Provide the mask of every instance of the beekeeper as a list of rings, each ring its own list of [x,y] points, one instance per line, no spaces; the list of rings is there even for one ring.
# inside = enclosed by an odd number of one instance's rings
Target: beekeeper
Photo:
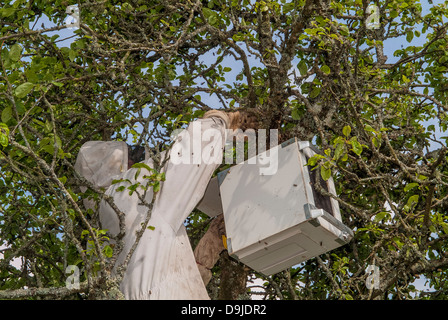
[[[229,129],[257,128],[257,121],[253,114],[245,112],[226,112],[212,110],[205,113],[203,118],[193,122],[177,136],[162,171],[166,175],[157,194],[151,212],[145,204],[150,204],[154,195],[152,191],[146,193],[144,205],[135,191],[131,196],[128,191],[116,191],[121,186],[128,186],[138,182],[144,185],[147,181],[142,177],[146,174],[142,168],[140,174],[136,176],[137,169],[128,167],[129,156],[126,143],[115,141],[89,141],[81,147],[75,166],[77,171],[96,186],[107,188],[106,195],[111,196],[119,210],[125,214],[125,226],[124,247],[118,257],[114,271],[123,264],[129,252],[136,241],[137,231],[141,229],[146,217],[150,214],[148,225],[128,262],[120,288],[126,299],[209,299],[204,283],[208,282],[209,274],[202,272],[204,281],[198,268],[202,268],[206,265],[214,264],[221,249],[213,248],[207,253],[207,246],[202,245],[194,256],[184,225],[185,220],[202,198],[212,174],[222,162],[223,152]],[[117,213],[107,202],[102,201],[99,208],[100,220],[103,229],[108,229],[111,235],[117,235],[119,231],[119,221]],[[209,235],[215,229],[222,233],[222,227],[212,229],[206,236],[215,240],[220,235]],[[145,164],[154,169],[153,160],[148,157],[146,152]],[[111,185],[112,179],[121,179],[129,181]],[[200,158],[196,153],[199,149],[202,153]],[[86,207],[93,205],[86,200]],[[185,152],[191,152],[187,158]]]

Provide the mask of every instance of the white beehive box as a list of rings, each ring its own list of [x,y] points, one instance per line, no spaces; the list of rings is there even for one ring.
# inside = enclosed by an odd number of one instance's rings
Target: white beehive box
[[[208,190],[208,194],[200,205],[214,215],[224,212],[228,250],[230,255],[255,270],[267,275],[273,274],[346,244],[353,236],[352,231],[342,223],[338,202],[329,197],[324,197],[313,190],[312,185],[314,181],[311,177],[317,170],[311,172],[306,165],[307,161],[314,153],[308,142],[303,142],[293,139],[266,152],[278,152],[278,168],[275,174],[269,175],[260,174],[260,168],[264,167],[261,161],[251,164],[246,161],[218,174],[218,182],[214,178],[210,183],[209,188],[214,188],[213,193]],[[321,182],[330,193],[335,194],[334,181],[330,179],[326,182]],[[217,198],[216,193],[218,183],[221,199]],[[266,153],[259,153],[257,159],[266,157]],[[211,203],[218,203],[213,211]]]

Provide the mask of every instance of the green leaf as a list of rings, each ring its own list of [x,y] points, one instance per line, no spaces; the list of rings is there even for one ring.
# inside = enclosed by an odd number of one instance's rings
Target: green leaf
[[[52,155],[54,154],[54,145],[52,144],[48,144],[46,145],[42,147],[41,146],[41,150],[43,150],[48,153]]]
[[[132,5],[127,2],[124,2],[122,5],[122,9],[128,11],[134,10],[133,9]]]
[[[393,240],[397,245],[399,248],[400,249],[402,248],[404,244],[398,237],[394,237]]]
[[[120,187],[116,188],[116,192],[121,192],[125,190],[125,186],[118,186]]]
[[[309,97],[312,98],[316,98],[320,93],[321,89],[320,87],[316,87],[310,92]]]
[[[1,115],[1,119],[3,123],[5,123],[9,121],[12,117],[12,108],[13,107],[9,106],[2,111]]]
[[[404,189],[405,192],[407,192],[413,188],[419,185],[418,183],[410,183],[406,185]]]
[[[441,223],[441,225],[445,234],[448,234],[448,224],[446,223]]]
[[[84,239],[86,235],[89,235],[89,231],[87,230],[83,230],[81,234],[81,239]]]
[[[15,8],[11,7],[10,8],[6,8],[0,9],[0,14],[4,17],[8,17],[15,13]]]
[[[317,163],[317,159],[315,157],[311,157],[311,159],[310,157],[307,163],[307,166],[314,167]]]
[[[293,120],[300,120],[302,115],[301,113],[302,112],[297,109],[299,108],[294,108],[291,112],[291,116]]]
[[[348,26],[344,25],[341,25],[340,27],[341,33],[342,35],[347,36],[349,35],[349,30]]]
[[[34,87],[34,84],[30,82],[26,82],[22,84],[15,89],[15,95],[19,98],[24,98],[27,94],[31,92]]]
[[[52,81],[52,84],[56,85],[57,87],[61,87],[65,84],[60,82],[54,81]]]
[[[65,176],[58,178],[61,182],[61,183],[65,184],[67,180],[67,177]]]
[[[330,66],[324,65],[323,65],[321,69],[322,71],[323,72],[328,75],[330,74],[331,70],[329,67]]]
[[[203,13],[205,18],[206,18],[210,25],[215,25],[218,21],[218,17],[215,11],[212,10],[208,8],[203,7]]]
[[[135,174],[134,179],[137,180],[139,175],[140,175],[141,169],[142,168],[138,168]]]
[[[297,65],[299,71],[302,76],[305,76],[307,74],[308,70],[308,68],[306,62],[303,60],[302,60],[298,63],[298,67]]]
[[[148,226],[147,229],[152,230],[152,231],[156,229],[155,228],[154,226]]]
[[[97,236],[102,235],[106,235],[107,231],[108,230],[101,229],[99,230],[97,230]]]
[[[140,185],[140,183],[138,182],[128,187],[127,189],[130,190],[129,194],[130,196],[134,193],[132,192],[135,192]]]
[[[352,144],[353,149],[352,149],[358,156],[361,155],[362,151],[363,151],[363,147],[362,146],[358,141],[354,140],[353,139]]]
[[[69,52],[69,57],[70,61],[72,61],[73,62],[77,56],[78,55],[76,51],[71,49]]]
[[[22,51],[22,48],[20,44],[17,43],[12,46],[10,51],[9,54],[10,59],[14,61],[18,61],[20,59]]]
[[[322,165],[321,168],[321,176],[324,181],[328,181],[326,180],[330,179],[331,175],[331,169],[326,167],[327,166]]]
[[[307,163],[307,166],[313,167],[316,166],[317,162],[321,159],[325,159],[325,157],[319,154],[316,154],[310,158],[309,159]]]
[[[343,134],[347,137],[350,135],[351,131],[351,127],[349,126],[345,126],[343,129]]]
[[[9,142],[8,141],[8,137],[5,135],[1,133],[0,134],[0,145],[4,147],[7,147]]]
[[[342,155],[343,155],[345,150],[344,149],[344,145],[342,144],[337,144],[335,151],[334,157],[336,161],[337,160],[340,159]]]
[[[406,37],[407,42],[411,42],[414,36],[414,35],[413,31],[408,31]]]
[[[375,132],[375,131],[370,125],[366,124],[365,126],[365,130],[369,132]]]
[[[115,184],[126,181],[122,179],[113,179],[111,183],[111,184]]]
[[[147,170],[151,173],[151,172],[155,170],[151,168],[146,164],[144,163],[136,163],[132,165],[132,168],[139,168],[139,169],[143,168]]]
[[[388,213],[389,212],[381,212],[379,213],[375,216],[375,217],[373,221],[376,222],[378,222],[384,219]]]
[[[295,5],[294,2],[289,2],[291,3],[285,3],[282,8],[283,14],[286,14],[291,11],[295,9]]]
[[[108,258],[111,258],[113,254],[113,249],[108,245],[106,245],[103,250],[104,255]]]
[[[413,204],[417,203],[419,198],[419,195],[414,195],[410,197],[407,202],[407,205],[410,209],[413,205]]]
[[[158,180],[155,184],[154,182],[153,188],[153,192],[156,193],[160,191],[160,183]]]

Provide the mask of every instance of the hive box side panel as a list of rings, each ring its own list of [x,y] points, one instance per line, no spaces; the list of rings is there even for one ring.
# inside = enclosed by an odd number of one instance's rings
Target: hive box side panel
[[[278,168],[276,174],[270,175],[261,175],[259,170],[263,162],[257,159],[256,164],[243,163],[230,168],[220,186],[227,236],[232,239],[232,250],[239,250],[297,224],[306,219],[302,204],[309,202],[310,188],[303,176],[303,170],[304,164],[296,143],[283,148],[278,146],[268,152],[278,152]],[[261,153],[256,158],[264,157],[266,153]]]
[[[204,196],[198,204],[196,208],[210,217],[214,217],[218,215],[223,213],[221,198],[219,190],[218,178],[214,176],[210,181],[205,192]]]

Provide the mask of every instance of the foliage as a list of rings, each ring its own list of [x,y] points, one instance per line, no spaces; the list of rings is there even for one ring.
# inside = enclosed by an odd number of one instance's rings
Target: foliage
[[[88,197],[98,201],[104,192],[91,187],[84,193],[78,188],[87,183],[74,173],[73,166],[81,144],[90,140],[121,140],[152,147],[168,145],[171,131],[199,117],[210,108],[256,107],[263,115],[262,127],[280,129],[282,141],[294,136],[315,142],[323,152],[309,161],[324,178],[335,177],[339,202],[347,225],[355,231],[355,238],[350,244],[271,277],[253,274],[264,279],[264,296],[269,299],[406,299],[414,297],[445,299],[447,290],[448,180],[446,145],[448,81],[446,76],[448,66],[447,3],[427,5],[429,12],[423,15],[421,1],[376,0],[380,21],[379,29],[366,27],[368,1],[359,0],[201,1],[84,1],[78,5],[82,26],[71,34],[65,32],[66,7],[76,3],[70,0],[6,1],[0,9],[0,235],[3,257],[0,261],[0,298],[29,297],[39,295],[63,298],[81,298],[112,289],[109,259],[115,255],[111,247],[104,249],[105,236],[94,211],[83,209],[82,200]],[[81,266],[83,286],[76,290],[50,290],[65,286],[65,267],[72,264]],[[380,287],[369,291],[365,284],[368,265],[380,266]],[[432,293],[420,293],[412,283],[417,277],[426,277]],[[405,41],[403,47],[386,56],[385,52],[393,41]],[[203,227],[203,219],[190,219],[189,229]],[[13,290],[25,287],[45,288],[28,294]],[[10,266],[13,257],[22,257],[22,268]],[[46,28],[39,25],[45,16],[55,25]],[[151,183],[156,185],[164,179],[155,172]],[[63,34],[70,38],[66,46]]]

